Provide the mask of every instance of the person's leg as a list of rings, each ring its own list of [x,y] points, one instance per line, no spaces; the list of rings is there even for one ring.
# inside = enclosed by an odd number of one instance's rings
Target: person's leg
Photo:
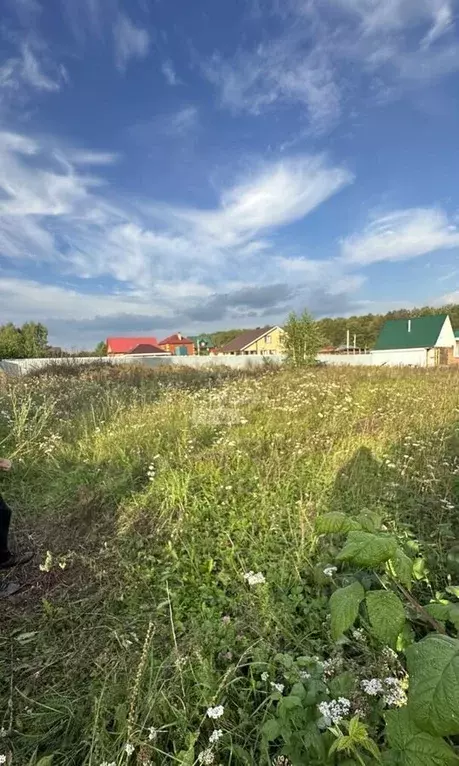
[[[11,554],[8,548],[8,536],[11,518],[11,510],[0,494],[0,564],[10,560]]]

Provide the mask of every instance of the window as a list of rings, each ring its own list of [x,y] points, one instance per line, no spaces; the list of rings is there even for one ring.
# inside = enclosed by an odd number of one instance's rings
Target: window
[[[267,335],[266,334],[265,339],[266,344],[271,344],[271,335]]]

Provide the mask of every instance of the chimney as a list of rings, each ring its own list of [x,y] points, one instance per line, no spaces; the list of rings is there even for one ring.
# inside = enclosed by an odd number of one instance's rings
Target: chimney
[[[410,334],[411,330],[411,319],[408,319],[408,331]]]
[[[181,340],[182,340],[182,335],[179,331],[177,334],[178,339]]]

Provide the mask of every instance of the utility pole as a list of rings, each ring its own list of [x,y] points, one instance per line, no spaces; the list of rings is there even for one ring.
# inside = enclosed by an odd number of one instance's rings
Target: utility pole
[[[346,353],[349,354],[350,338],[350,331],[348,328],[346,338]]]

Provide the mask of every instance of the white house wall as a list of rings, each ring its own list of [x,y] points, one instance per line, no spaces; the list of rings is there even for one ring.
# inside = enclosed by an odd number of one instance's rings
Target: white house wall
[[[371,355],[375,361],[371,363],[376,365],[381,364],[392,366],[402,365],[404,366],[408,365],[423,366],[427,366],[427,352],[425,348],[417,348],[413,349],[408,349],[373,351]]]
[[[435,347],[452,348],[455,346],[455,336],[451,321],[449,315],[446,319],[440,332],[436,343]]]

